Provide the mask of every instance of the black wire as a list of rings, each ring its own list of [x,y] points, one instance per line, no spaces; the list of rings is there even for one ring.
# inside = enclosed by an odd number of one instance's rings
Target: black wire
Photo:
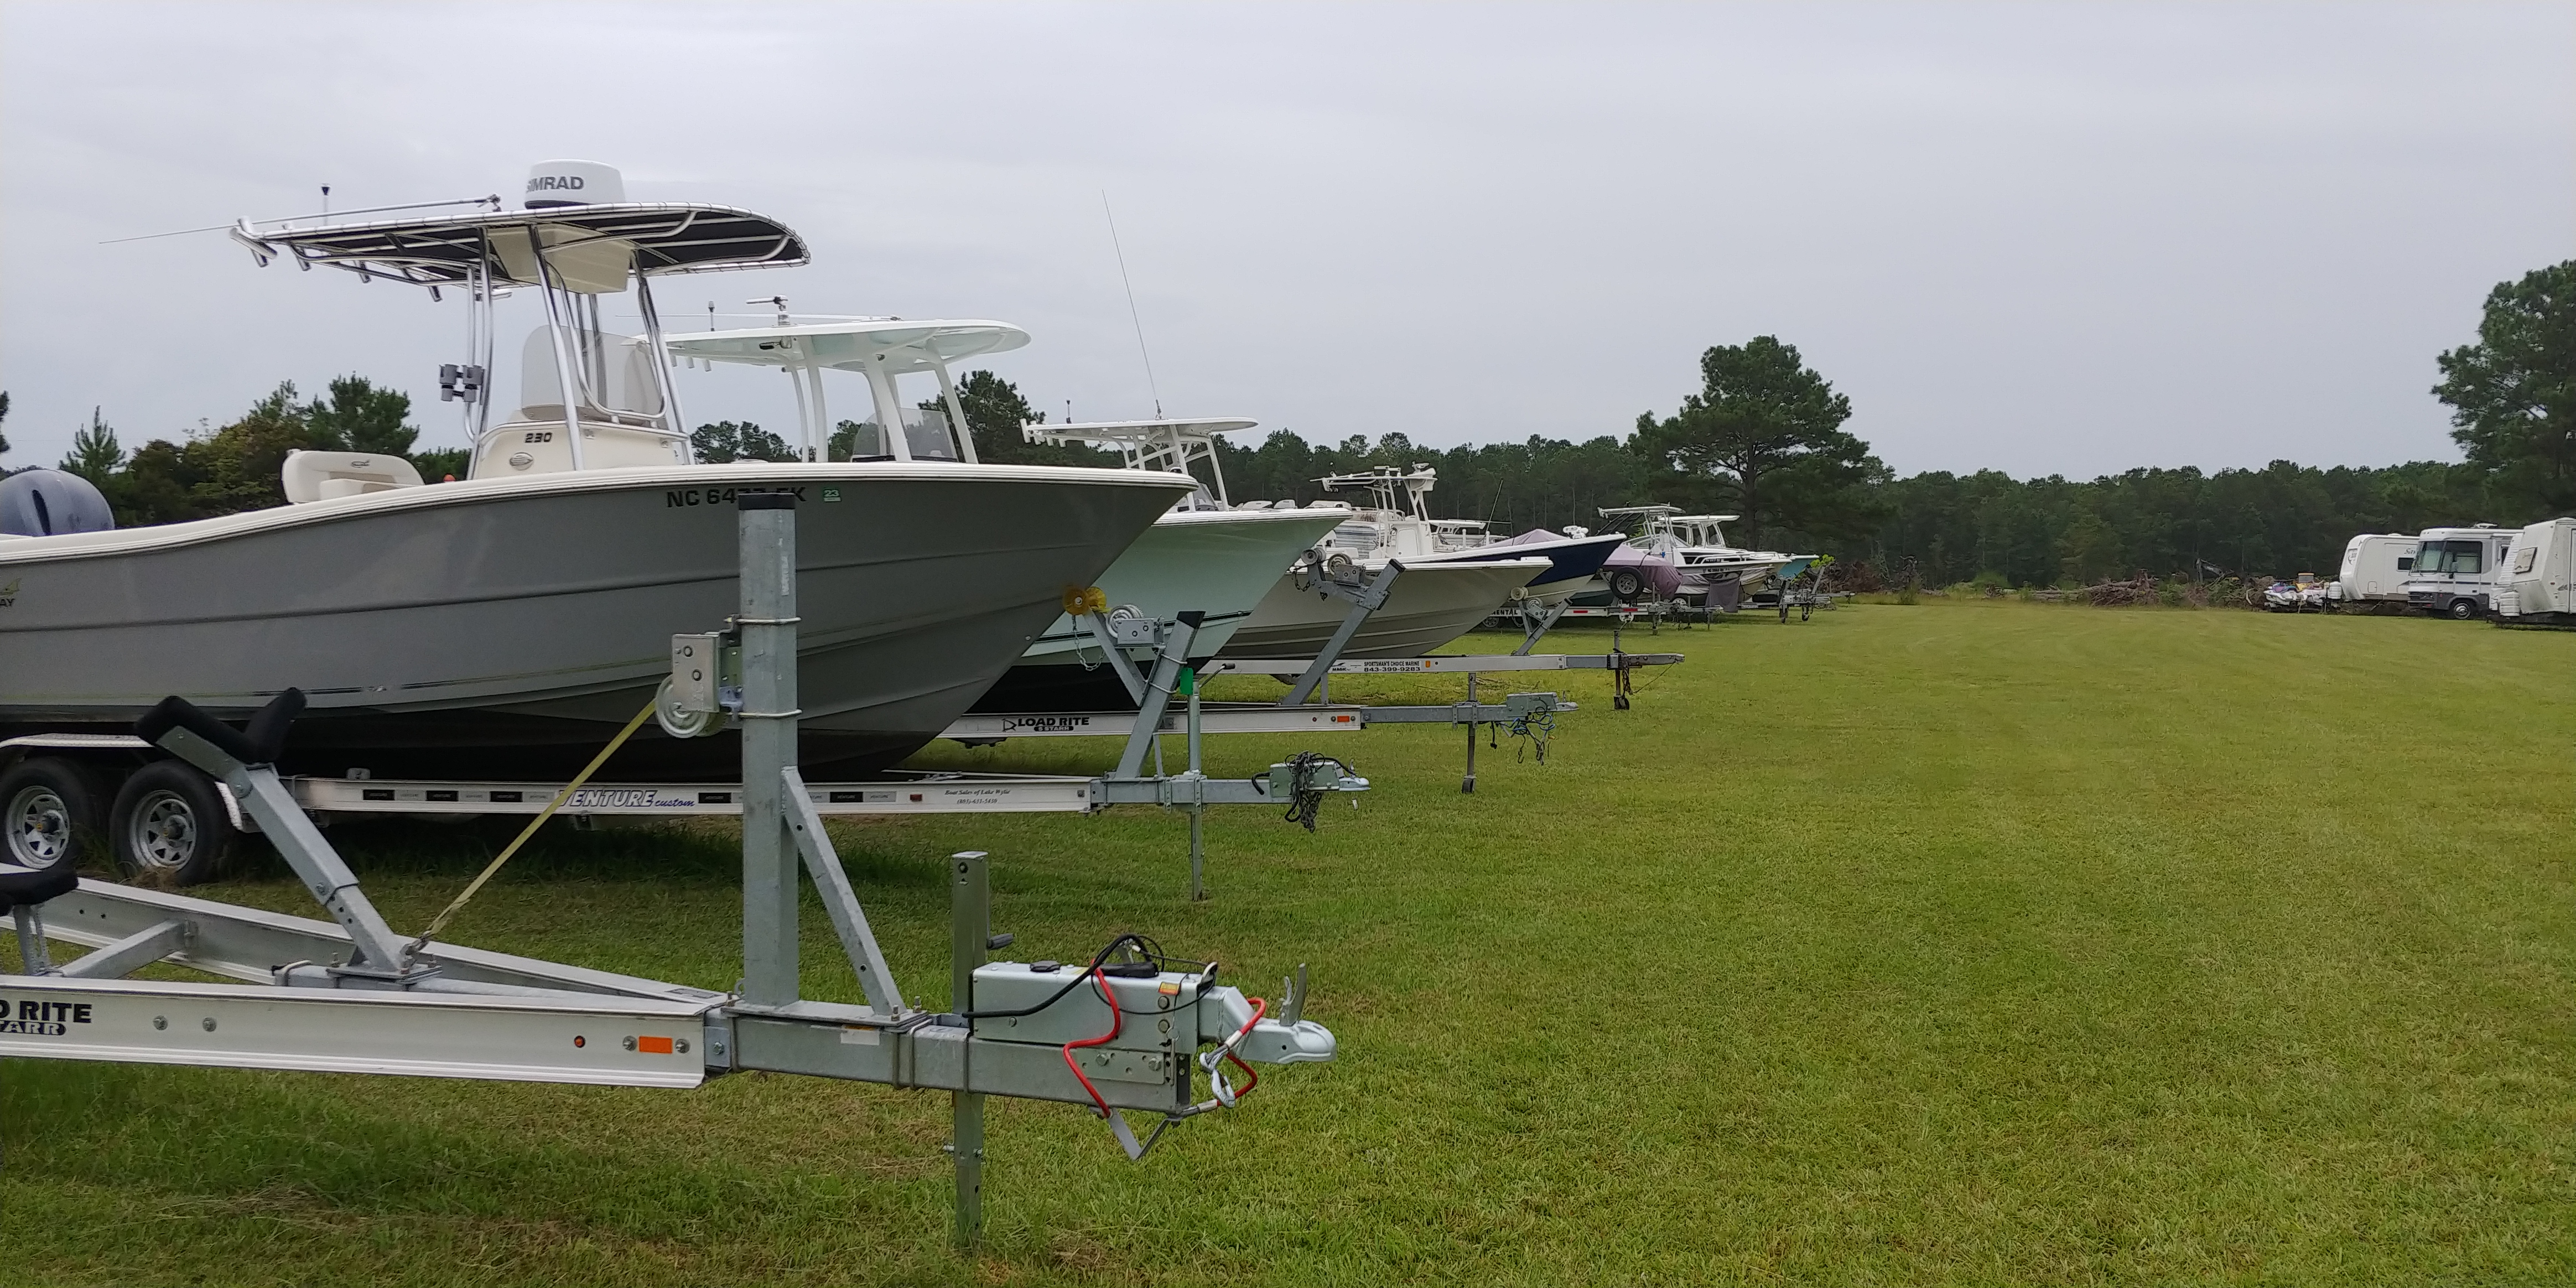
[[[1302,751],[1293,754],[1288,763],[1291,773],[1291,802],[1283,817],[1286,821],[1299,824],[1312,834],[1316,829],[1316,822],[1324,792],[1320,789],[1306,786],[1315,767],[1328,762],[1347,772],[1349,767],[1345,762],[1318,752]]]
[[[955,1012],[962,1018],[969,1019],[1025,1017],[1048,1008],[1091,978],[1093,972],[1103,967],[1111,955],[1122,947],[1132,945],[1143,959],[1154,966],[1158,975],[1164,964],[1175,960],[1164,953],[1158,941],[1135,932],[1125,932],[1115,937],[1063,986],[1040,1003],[1020,1009],[967,1011]],[[1185,962],[1181,964],[1199,967],[1209,983],[1213,983],[1214,963]]]

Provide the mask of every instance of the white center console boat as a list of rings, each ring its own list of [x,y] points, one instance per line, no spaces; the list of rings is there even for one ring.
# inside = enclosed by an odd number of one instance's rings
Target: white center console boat
[[[242,719],[291,686],[311,697],[283,762],[293,772],[451,773],[464,753],[488,776],[570,772],[648,704],[669,670],[669,636],[721,626],[736,601],[736,494],[788,490],[800,498],[799,574],[808,596],[798,634],[804,763],[858,773],[898,761],[960,717],[1059,612],[1067,588],[1088,586],[1192,484],[1174,473],[989,466],[960,461],[692,465],[650,286],[662,275],[806,263],[808,250],[792,229],[749,211],[712,205],[624,202],[615,171],[584,162],[538,166],[524,207],[381,219],[242,221],[231,234],[264,264],[283,258],[463,298],[472,353],[441,377],[467,404],[473,461],[466,481],[424,485],[406,462],[376,455],[304,453],[288,462],[288,506],[154,527],[0,541],[0,737],[119,732],[164,696],[178,694],[224,719]],[[487,425],[494,301],[512,291],[537,294],[546,312],[516,415]],[[650,722],[613,764],[616,775],[732,773],[735,738],[670,739]],[[614,337],[599,328],[600,297],[631,291],[646,334]]]
[[[1401,558],[1409,570],[1433,564],[1497,562],[1546,557],[1551,565],[1513,593],[1526,609],[1544,610],[1584,589],[1627,538],[1618,533],[1561,535],[1539,531],[1508,539],[1492,536],[1483,520],[1430,518],[1425,498],[1436,487],[1436,470],[1418,464],[1406,472],[1388,466],[1362,473],[1327,476],[1316,481],[1329,490],[1365,491],[1375,504],[1360,507],[1325,540],[1325,551],[1346,553],[1355,559]]]

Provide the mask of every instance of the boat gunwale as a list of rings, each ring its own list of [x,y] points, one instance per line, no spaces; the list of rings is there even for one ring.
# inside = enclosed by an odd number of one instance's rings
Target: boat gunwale
[[[0,541],[0,567],[166,551],[253,534],[410,511],[526,497],[553,497],[597,492],[648,491],[707,486],[739,488],[794,483],[803,485],[914,480],[1014,483],[1067,483],[1166,488],[1182,496],[1197,486],[1188,476],[1172,473],[1082,467],[974,465],[952,462],[848,462],[678,465],[566,471],[503,479],[462,480],[275,506],[173,523]]]

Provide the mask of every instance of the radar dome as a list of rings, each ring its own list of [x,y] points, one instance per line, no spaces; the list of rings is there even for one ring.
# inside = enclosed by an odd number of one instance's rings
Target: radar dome
[[[540,162],[530,168],[523,196],[523,208],[529,209],[624,202],[625,198],[621,173],[613,167],[597,162],[578,160],[551,160]]]

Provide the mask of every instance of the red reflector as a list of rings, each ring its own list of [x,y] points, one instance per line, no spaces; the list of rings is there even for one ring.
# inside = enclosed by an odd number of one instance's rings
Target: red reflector
[[[1333,717],[1334,722],[1339,723],[1348,723],[1353,721],[1354,717],[1347,715],[1338,715]]]
[[[638,1050],[643,1053],[656,1054],[673,1054],[673,1039],[669,1037],[641,1036],[638,1040]]]
[[[918,793],[909,794],[910,802],[917,803],[922,802],[924,798],[922,794]]]

